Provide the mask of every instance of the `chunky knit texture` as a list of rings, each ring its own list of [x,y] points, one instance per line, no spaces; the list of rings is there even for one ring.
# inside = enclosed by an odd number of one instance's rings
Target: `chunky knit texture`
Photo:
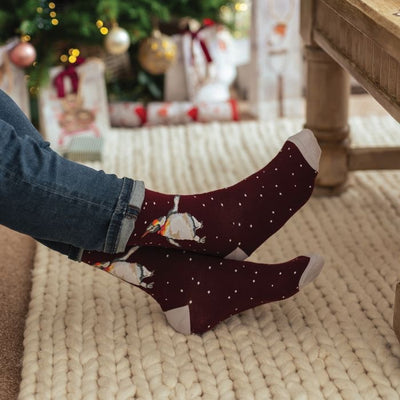
[[[325,257],[325,266],[318,279],[295,296],[281,302],[263,305],[230,318],[202,336],[178,334],[167,325],[163,312],[150,296],[102,271],[68,259],[43,247],[38,247],[33,274],[32,298],[26,323],[25,342],[20,400],[67,399],[141,399],[150,400],[173,399],[181,400],[194,399],[220,400],[249,399],[397,399],[400,392],[400,347],[392,328],[394,290],[396,281],[400,279],[399,259],[400,171],[381,171],[352,173],[347,191],[337,198],[313,198],[255,253],[251,261],[277,263],[311,251],[319,251]],[[215,189],[235,182],[264,165],[266,156],[273,156],[287,137],[301,128],[303,120],[283,120],[276,123],[213,124],[113,132],[106,146],[108,154],[103,166],[108,171],[144,179],[151,189],[170,193],[190,193]],[[389,118],[351,119],[354,144],[399,144],[399,124]],[[382,142],[377,142],[374,135],[377,131]]]

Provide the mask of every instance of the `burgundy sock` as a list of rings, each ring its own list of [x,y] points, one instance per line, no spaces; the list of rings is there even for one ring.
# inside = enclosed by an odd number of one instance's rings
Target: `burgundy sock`
[[[322,257],[315,255],[309,256],[301,256],[287,262],[273,265],[223,259],[180,250],[146,247],[133,247],[125,254],[111,261],[99,262],[94,265],[142,289],[154,298],[162,308],[169,323],[178,332],[186,334],[194,333],[201,334],[227,318],[245,310],[269,302],[283,300],[295,294],[318,276],[323,264]]]
[[[311,130],[303,130],[287,140],[282,149],[268,165],[242,181],[230,187],[206,193],[194,195],[169,195],[146,190],[143,206],[135,225],[135,229],[128,242],[128,247],[139,245],[173,247],[201,253],[239,260],[245,259],[269,237],[279,229],[311,196],[318,168],[321,150]]]

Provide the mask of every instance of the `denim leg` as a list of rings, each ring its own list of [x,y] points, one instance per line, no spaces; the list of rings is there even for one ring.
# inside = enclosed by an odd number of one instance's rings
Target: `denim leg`
[[[10,125],[14,127],[17,135],[21,136],[29,136],[39,142],[44,142],[44,140],[40,134],[33,126],[30,121],[22,111],[17,105],[5,92],[0,89],[0,119],[6,122]]]
[[[75,259],[79,259],[83,249],[113,253],[123,251],[133,227],[144,197],[144,186],[142,182],[104,173],[65,159],[53,151],[25,117],[17,118],[11,112],[22,113],[19,109],[13,111],[14,105],[0,92],[0,113],[7,121],[0,119],[0,223],[12,229],[27,234]]]
[[[45,240],[41,240],[36,238],[34,239],[41,243],[47,247],[60,253],[66,255],[70,258],[74,260],[80,261],[82,252],[81,249],[73,247],[73,246],[60,242],[54,242]]]

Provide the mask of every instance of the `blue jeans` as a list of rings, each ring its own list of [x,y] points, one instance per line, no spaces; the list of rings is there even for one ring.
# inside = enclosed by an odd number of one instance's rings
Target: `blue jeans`
[[[0,223],[14,230],[29,235],[47,246],[66,255],[75,260],[80,260],[83,250],[93,250],[112,253],[125,251],[126,244],[132,232],[144,198],[144,186],[143,182],[104,173],[63,158],[51,149],[49,143],[45,141],[16,104],[0,89]]]

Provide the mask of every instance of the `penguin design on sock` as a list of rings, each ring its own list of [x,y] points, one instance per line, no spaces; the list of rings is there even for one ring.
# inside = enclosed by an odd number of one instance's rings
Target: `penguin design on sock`
[[[129,283],[150,289],[153,287],[153,282],[147,283],[143,282],[143,280],[149,277],[153,276],[153,272],[148,270],[144,265],[137,263],[133,263],[126,261],[139,247],[137,246],[132,248],[123,256],[110,262],[103,263],[99,263],[93,264],[97,267],[108,272],[117,277]]]
[[[180,248],[180,244],[175,240],[192,240],[199,243],[205,243],[206,236],[201,237],[196,234],[196,230],[203,228],[203,223],[197,220],[194,216],[189,213],[179,213],[178,208],[180,196],[174,196],[174,207],[169,211],[167,215],[155,219],[147,226],[146,230],[142,236],[142,238],[151,233],[156,233],[164,237],[172,244]]]

